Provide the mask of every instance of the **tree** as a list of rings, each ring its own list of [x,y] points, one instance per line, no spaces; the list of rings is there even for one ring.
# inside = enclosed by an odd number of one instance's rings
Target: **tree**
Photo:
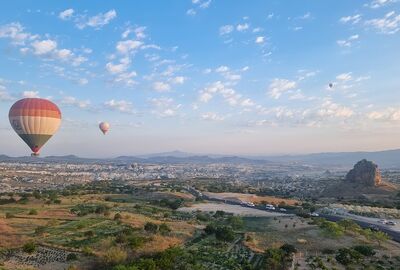
[[[340,226],[343,227],[345,231],[350,231],[357,232],[361,230],[361,228],[357,223],[352,220],[348,219],[343,219],[338,222],[339,227]]]
[[[384,242],[388,240],[389,238],[389,236],[385,233],[381,231],[376,231],[378,232],[373,232],[372,235],[372,239],[377,242],[379,247],[381,247],[382,242]]]
[[[280,247],[280,249],[284,251],[286,254],[290,255],[297,252],[297,250],[293,245],[285,243],[285,244]]]
[[[114,220],[117,220],[115,221],[120,220],[122,219],[122,215],[120,213],[116,213],[114,216]]]
[[[358,263],[362,256],[360,253],[355,250],[346,248],[342,248],[340,249],[339,249],[337,254],[336,257],[335,257],[338,262],[346,266],[353,263]]]
[[[30,215],[37,215],[38,213],[36,209],[32,209],[27,213]]]
[[[227,226],[226,226],[217,227],[217,228],[215,232],[216,239],[221,241],[230,242],[234,240],[235,239],[235,235],[232,229],[233,228],[231,228]]]
[[[171,232],[171,230],[169,226],[165,223],[161,223],[163,224],[160,224],[159,228],[159,232],[162,234],[166,234],[170,232]]]
[[[23,251],[27,253],[33,253],[36,249],[36,245],[35,243],[30,241],[30,242],[25,243],[23,247]]]
[[[368,257],[373,256],[377,253],[375,251],[371,246],[359,245],[352,248],[361,254]]]
[[[237,216],[229,216],[227,220],[230,226],[235,229],[239,229],[243,228],[244,224],[243,219],[241,217]]]
[[[156,233],[158,229],[158,225],[154,223],[150,222],[147,222],[144,227],[144,230],[151,233]]]
[[[216,229],[216,227],[212,224],[208,224],[205,228],[204,230],[206,234],[210,235],[215,233]]]
[[[264,258],[263,262],[265,269],[272,270],[281,270],[286,269],[285,264],[285,252],[281,249],[271,248],[266,251],[264,255]]]
[[[11,213],[7,212],[5,215],[6,219],[14,218],[15,216]]]

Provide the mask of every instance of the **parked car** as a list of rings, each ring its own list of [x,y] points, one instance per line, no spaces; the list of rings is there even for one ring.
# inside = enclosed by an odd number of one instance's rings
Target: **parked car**
[[[269,204],[266,204],[265,208],[269,210],[275,210],[276,209],[273,205]]]
[[[310,214],[312,217],[319,217],[319,214],[314,212]]]

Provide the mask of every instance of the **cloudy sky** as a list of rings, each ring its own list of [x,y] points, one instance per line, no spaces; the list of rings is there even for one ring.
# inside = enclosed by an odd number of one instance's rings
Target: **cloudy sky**
[[[31,153],[28,148],[9,126],[8,111],[13,102],[24,97],[37,97],[48,98],[58,104],[63,114],[62,126],[58,132],[42,150],[42,155],[63,154],[106,157],[178,150],[199,153],[245,154],[280,154],[331,151],[378,150],[400,147],[400,0],[349,1],[345,0],[305,1],[250,1],[206,0],[150,1],[104,1],[94,4],[90,1],[6,1],[0,11],[0,128],[1,154],[22,155]],[[104,120],[110,122],[111,131],[104,137],[98,129],[98,123]]]

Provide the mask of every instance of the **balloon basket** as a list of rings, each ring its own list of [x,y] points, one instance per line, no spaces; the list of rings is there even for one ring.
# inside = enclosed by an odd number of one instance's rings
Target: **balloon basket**
[[[39,153],[31,153],[31,157],[38,157],[39,155]]]

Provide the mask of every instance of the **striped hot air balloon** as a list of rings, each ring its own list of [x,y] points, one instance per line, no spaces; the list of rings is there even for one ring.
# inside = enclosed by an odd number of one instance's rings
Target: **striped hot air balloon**
[[[39,155],[39,151],[43,145],[47,142],[58,129],[61,122],[61,113],[58,107],[52,102],[48,100],[39,98],[25,98],[14,103],[9,112],[9,120],[11,125],[15,131],[33,151],[32,155],[35,156]]]
[[[104,135],[107,133],[110,127],[109,123],[105,122],[101,122],[99,125],[100,130],[102,131]]]

